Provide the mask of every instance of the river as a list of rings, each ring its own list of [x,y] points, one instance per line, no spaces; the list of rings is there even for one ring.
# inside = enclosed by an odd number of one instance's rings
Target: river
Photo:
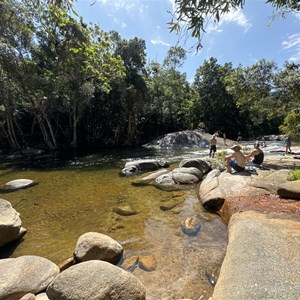
[[[21,215],[22,225],[28,230],[22,242],[2,250],[1,257],[17,257],[23,255],[37,255],[45,257],[56,263],[72,256],[77,239],[81,234],[92,231],[108,235],[123,245],[125,258],[130,256],[150,254],[156,257],[157,269],[149,273],[137,267],[133,272],[146,287],[148,300],[188,298],[198,300],[202,295],[203,300],[208,299],[212,294],[213,288],[207,276],[221,264],[226,251],[227,239],[226,227],[218,216],[207,212],[203,209],[197,197],[197,187],[189,187],[176,191],[168,192],[149,186],[137,187],[130,184],[134,177],[123,177],[118,174],[128,160],[146,158],[164,158],[173,162],[170,168],[177,167],[180,159],[184,157],[203,156],[207,149],[200,149],[196,151],[160,151],[137,149],[118,151],[109,150],[96,153],[74,153],[51,155],[42,155],[33,159],[19,160],[2,159],[0,169],[1,186],[11,180],[23,178],[30,179],[38,183],[32,187],[8,193],[2,190],[1,198],[8,200]],[[180,223],[190,216],[198,216],[201,221],[201,229],[197,236],[188,236],[181,231]],[[139,213],[131,216],[120,216],[113,212],[114,207],[127,204]],[[165,210],[160,207],[164,204],[171,202],[178,204],[173,209]]]

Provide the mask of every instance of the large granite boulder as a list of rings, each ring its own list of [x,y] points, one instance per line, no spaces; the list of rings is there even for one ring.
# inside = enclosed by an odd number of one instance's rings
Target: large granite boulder
[[[101,260],[109,262],[114,264],[118,263],[121,258],[123,254],[123,248],[118,242],[106,235],[96,232],[89,232],[84,234],[79,237],[75,247],[74,255],[75,261],[81,262],[91,260]]]
[[[228,227],[229,233],[229,240],[225,258],[223,262],[218,280],[213,293],[212,300],[232,300],[273,299],[299,299],[300,283],[300,276],[299,272],[300,268],[300,222],[296,220],[289,220],[289,215],[283,214],[263,214],[250,211],[233,214]]]
[[[16,240],[17,240],[24,236],[26,232],[26,229],[22,227],[22,223],[20,218],[20,214],[13,208],[10,202],[4,199],[0,199],[0,247],[4,246],[4,245]]]
[[[234,173],[230,174],[225,172],[221,172],[213,169],[201,183],[199,190],[199,197],[204,207],[210,210],[216,210],[220,209],[226,199],[234,198],[235,197],[264,195],[272,193],[275,194],[279,185],[287,181],[288,170],[282,170],[268,171],[258,170],[258,175],[254,175],[248,172]]]
[[[170,149],[193,148],[201,148],[208,147],[210,135],[206,134],[199,130],[186,130],[177,132],[169,133],[152,141],[148,143],[142,146],[146,148],[163,149]]]
[[[132,274],[118,267],[106,262],[97,260],[93,260],[84,262],[71,267],[59,274],[47,289],[47,295],[50,300],[64,299],[67,300],[142,300],[146,299],[146,293],[145,288],[139,280]]]
[[[32,293],[36,294],[46,289],[47,287],[59,273],[59,267],[46,258],[35,256],[23,256],[16,258],[0,259],[0,299],[5,300],[15,300],[19,299],[28,293]]]
[[[145,159],[143,160],[139,160],[128,162],[124,165],[126,166],[121,170],[121,175],[135,175],[141,172],[156,170],[161,168],[165,168],[169,167],[169,163],[163,160],[149,159]]]

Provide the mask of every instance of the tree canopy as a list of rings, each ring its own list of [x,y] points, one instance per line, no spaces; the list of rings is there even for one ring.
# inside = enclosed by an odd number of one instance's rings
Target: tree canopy
[[[230,62],[220,65],[215,57],[209,58],[198,66],[194,80],[188,83],[185,72],[180,72],[186,58],[186,51],[178,46],[170,48],[162,64],[156,61],[147,62],[147,44],[142,38],[123,39],[118,32],[104,32],[98,25],[87,24],[78,16],[72,17],[68,12],[68,5],[60,1],[49,7],[46,0],[35,1],[31,0],[5,0],[0,3],[0,141],[1,147],[17,150],[26,147],[40,147],[46,149],[77,147],[136,146],[169,132],[188,129],[204,129],[208,132],[223,131],[230,138],[235,139],[239,130],[245,138],[255,135],[279,133],[279,129],[285,133],[296,135],[300,133],[299,118],[300,92],[300,65],[295,63],[287,63],[280,70],[275,62],[262,59],[252,66],[234,68]]]

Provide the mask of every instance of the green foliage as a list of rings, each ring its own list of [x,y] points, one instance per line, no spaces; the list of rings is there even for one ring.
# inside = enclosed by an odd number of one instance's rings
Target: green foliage
[[[215,155],[216,160],[213,160],[212,163],[212,168],[215,169],[224,170],[226,168],[225,157],[227,154],[227,150],[225,149],[221,149],[223,150],[218,150]]]
[[[288,176],[288,180],[292,181],[299,180],[300,180],[300,170],[293,170],[289,172]]]
[[[285,117],[284,122],[285,123],[279,126],[280,131],[287,135],[294,136],[296,136],[300,134],[300,114],[299,110],[296,110],[291,112]]]
[[[233,96],[228,93],[225,81],[226,76],[232,73],[232,68],[231,64],[226,64],[222,66],[218,64],[216,58],[211,58],[205,61],[203,65],[198,68],[195,77],[193,88],[197,96],[194,103],[194,125],[204,121],[208,132],[215,132],[219,130],[226,133],[230,136],[234,136],[241,128],[241,117],[235,102]]]

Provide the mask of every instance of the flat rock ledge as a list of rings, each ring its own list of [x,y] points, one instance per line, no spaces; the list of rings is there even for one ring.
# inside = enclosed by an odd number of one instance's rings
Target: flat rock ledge
[[[284,215],[277,216],[268,215],[251,211],[237,213],[233,215],[228,226],[229,232],[229,240],[226,255],[222,265],[219,277],[211,300],[235,300],[284,299],[288,300],[293,299],[299,299],[300,289],[300,222],[293,220],[284,219]]]
[[[269,161],[267,170],[257,170],[257,175],[246,172],[230,174],[216,170],[211,171],[202,182],[199,188],[199,198],[205,208],[213,211],[217,211],[228,226],[228,247],[213,294],[210,300],[230,300],[293,299],[298,299],[300,292],[300,200],[300,181],[287,181],[288,174],[291,168],[297,168],[294,161],[290,163],[285,159],[284,164],[280,165],[281,160],[272,158],[275,168],[271,168],[272,164]]]

